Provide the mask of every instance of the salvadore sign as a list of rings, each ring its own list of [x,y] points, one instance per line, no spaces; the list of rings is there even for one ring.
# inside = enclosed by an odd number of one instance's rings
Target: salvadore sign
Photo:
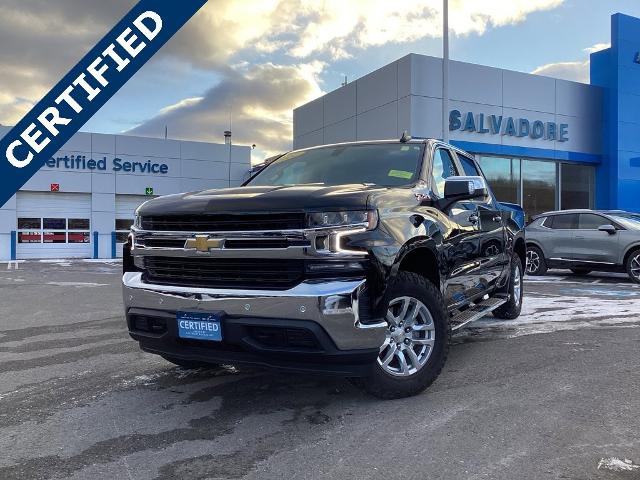
[[[569,125],[565,123],[548,122],[500,115],[469,112],[462,112],[458,110],[451,110],[449,114],[449,131],[458,130],[483,134],[519,137],[528,137],[535,140],[565,142],[569,140]]]
[[[158,50],[205,4],[207,0],[140,0],[126,16],[73,68],[62,79],[27,115],[0,140],[0,207],[58,151]],[[80,2],[78,8],[87,8],[87,15],[91,16],[90,5]]]

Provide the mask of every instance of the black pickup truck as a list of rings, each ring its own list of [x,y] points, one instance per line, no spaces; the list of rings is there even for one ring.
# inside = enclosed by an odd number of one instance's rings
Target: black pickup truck
[[[270,163],[240,187],[164,196],[141,205],[124,252],[123,296],[129,332],[145,352],[155,353],[184,368],[215,364],[259,365],[295,371],[335,374],[351,378],[369,392],[383,398],[397,398],[419,393],[434,381],[445,364],[451,331],[488,314],[507,320],[519,316],[523,294],[523,267],[526,257],[521,208],[498,203],[472,155],[436,140],[413,140],[405,135],[399,140],[335,144],[288,152]]]

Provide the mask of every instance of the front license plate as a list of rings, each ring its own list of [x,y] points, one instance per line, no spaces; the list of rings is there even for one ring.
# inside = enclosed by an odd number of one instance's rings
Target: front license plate
[[[178,335],[180,338],[213,341],[222,341],[222,336],[220,315],[213,313],[191,312],[176,312],[176,318],[178,325]]]

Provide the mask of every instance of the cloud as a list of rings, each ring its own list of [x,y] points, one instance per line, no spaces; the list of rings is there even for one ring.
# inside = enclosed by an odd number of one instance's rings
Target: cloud
[[[566,80],[574,81],[582,83],[590,83],[590,61],[588,57],[586,60],[573,61],[552,63],[543,65],[536,68],[530,73]],[[583,50],[585,53],[590,54],[610,47],[610,43],[598,43]]]
[[[288,53],[296,57],[305,58],[313,54],[327,54],[333,59],[349,57],[355,50],[392,43],[397,44],[411,42],[424,38],[439,38],[442,34],[442,0],[419,0],[391,2],[387,0],[325,0],[321,2],[300,1],[291,22],[292,30],[298,34],[287,43]],[[551,9],[560,5],[565,0],[485,0],[481,2],[476,0],[453,0],[450,5],[450,30],[455,35],[483,34],[490,26],[496,27],[521,22],[532,12]],[[276,28],[269,34],[276,35],[283,33]]]
[[[589,73],[590,63],[588,59],[584,61],[564,62],[551,63],[543,65],[536,68],[531,73],[560,79],[573,81],[583,83],[589,83],[590,79],[590,71]]]
[[[238,142],[256,143],[269,151],[285,148],[291,137],[291,109],[322,93],[317,77],[325,66],[336,59],[354,56],[364,49],[390,44],[398,44],[441,35],[441,0],[322,0],[210,0],[167,44],[151,62],[191,66],[211,73],[221,82],[213,86],[203,85],[201,91],[185,91],[184,99],[159,111],[157,116],[144,122],[132,132],[152,134],[158,126],[169,122],[170,132],[183,132],[186,137],[217,141],[221,129],[227,122],[229,107],[234,111],[234,136]],[[0,123],[15,123],[36,102],[135,4],[135,0],[3,0],[0,21]],[[521,22],[532,12],[555,8],[565,0],[450,0],[450,28],[455,35],[483,34],[487,29]]]
[[[611,42],[606,42],[608,43],[598,43],[590,47],[585,48],[584,50],[587,54],[591,54],[596,52],[599,51],[607,49],[611,47]]]
[[[162,136],[166,125],[171,137],[211,141],[212,139],[221,141],[223,131],[228,129],[231,114],[234,143],[251,145],[255,143],[265,155],[285,151],[291,148],[292,129],[291,114],[292,105],[304,103],[322,94],[317,78],[324,66],[320,61],[311,63],[282,66],[269,63],[252,66],[239,67],[238,71],[230,70],[225,78],[201,97],[189,98],[164,108],[159,115],[126,133],[150,136]]]

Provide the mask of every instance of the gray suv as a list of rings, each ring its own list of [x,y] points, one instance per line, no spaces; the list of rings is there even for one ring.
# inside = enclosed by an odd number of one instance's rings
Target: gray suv
[[[621,211],[568,210],[543,213],[538,216],[526,227],[527,261],[526,272],[531,275],[544,275],[548,268],[566,268],[577,274],[587,274],[592,271],[603,271],[626,272],[634,282],[640,283],[640,214]]]

